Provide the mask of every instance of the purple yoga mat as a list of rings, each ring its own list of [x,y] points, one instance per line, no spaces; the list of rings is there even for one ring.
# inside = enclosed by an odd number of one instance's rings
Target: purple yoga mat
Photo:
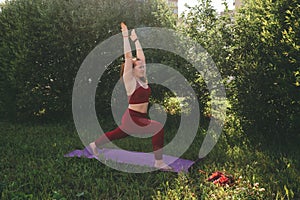
[[[100,155],[105,156],[103,157],[107,160],[111,160],[120,163],[130,164],[142,166],[154,167],[154,157],[153,153],[147,153],[130,151],[124,150],[115,149],[111,149],[103,148],[105,149],[100,149],[98,150]],[[174,172],[188,172],[188,169],[196,162],[194,161],[179,158],[172,156],[167,155],[163,155],[163,159],[165,163],[172,167]],[[92,150],[87,149],[87,147],[82,150],[75,150],[63,156],[68,157],[78,157],[93,158],[98,159],[98,158],[89,152]]]

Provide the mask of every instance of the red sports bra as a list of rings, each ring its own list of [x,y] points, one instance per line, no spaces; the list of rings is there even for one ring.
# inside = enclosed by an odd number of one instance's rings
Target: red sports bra
[[[138,81],[137,80],[136,87],[136,88],[132,95],[128,96],[128,100],[129,104],[136,104],[149,102],[149,98],[151,93],[151,89],[148,85],[148,88],[145,88],[140,85]]]

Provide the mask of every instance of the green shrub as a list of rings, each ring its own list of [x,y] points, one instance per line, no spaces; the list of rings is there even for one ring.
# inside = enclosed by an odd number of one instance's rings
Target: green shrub
[[[13,118],[23,121],[38,119],[50,121],[55,120],[71,119],[71,112],[72,90],[77,71],[86,56],[93,49],[101,42],[115,34],[120,33],[120,22],[125,21],[130,29],[145,26],[166,26],[173,27],[174,19],[169,16],[170,12],[160,0],[142,2],[119,0],[115,1],[79,0],[64,1],[56,0],[47,1],[43,0],[32,1],[28,0],[13,0],[5,3],[0,14],[0,63],[1,69],[0,74],[0,94],[6,98],[0,100],[0,108],[5,117],[11,114]],[[113,80],[118,80],[120,58],[107,69],[106,76],[98,88],[101,92],[97,94],[97,99],[108,99],[97,105],[98,109],[106,114],[110,99],[106,98],[114,84]]]

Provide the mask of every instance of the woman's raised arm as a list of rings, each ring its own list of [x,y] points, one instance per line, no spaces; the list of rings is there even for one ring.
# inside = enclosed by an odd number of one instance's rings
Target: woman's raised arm
[[[130,35],[131,40],[135,43],[136,51],[137,58],[141,60],[144,64],[146,63],[145,56],[142,48],[137,36],[135,30],[133,29],[131,33],[131,37]]]
[[[122,21],[121,25],[121,29],[123,37],[124,49],[125,62],[124,66],[123,77],[124,82],[126,91],[129,96],[135,89],[135,80],[133,74],[133,65],[131,48],[129,40],[129,35],[127,26]]]
[[[144,76],[146,79],[146,59],[141,45],[134,29],[133,29],[131,33],[130,39],[134,42],[136,50],[136,55],[139,60],[141,60],[144,66],[144,72],[145,72]]]

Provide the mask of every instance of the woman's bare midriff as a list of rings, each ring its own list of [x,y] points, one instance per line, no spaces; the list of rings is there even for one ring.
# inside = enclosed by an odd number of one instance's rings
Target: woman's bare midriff
[[[149,104],[147,101],[146,103],[134,104],[129,104],[128,108],[135,111],[142,113],[147,113],[148,105]]]

